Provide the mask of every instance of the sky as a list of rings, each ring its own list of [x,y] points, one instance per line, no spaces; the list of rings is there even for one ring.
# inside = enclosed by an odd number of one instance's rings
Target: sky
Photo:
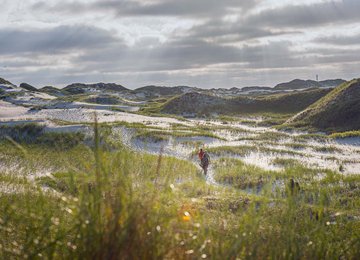
[[[270,86],[297,78],[304,79],[315,79],[318,74],[320,80],[337,78],[350,79],[360,77],[360,0],[354,0],[200,0],[35,0],[0,0],[0,76],[16,84],[26,82],[37,87],[48,85],[62,87],[75,82],[91,83],[100,82],[115,82],[131,89],[147,85],[175,86],[182,85],[205,88],[226,88],[252,86]]]

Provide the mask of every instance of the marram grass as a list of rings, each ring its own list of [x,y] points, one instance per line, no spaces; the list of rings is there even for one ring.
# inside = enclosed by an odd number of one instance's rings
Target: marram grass
[[[253,174],[267,182],[278,179],[288,180],[294,178],[301,183],[301,191],[293,193],[286,190],[273,193],[248,194],[238,186],[225,185],[215,186],[207,184],[200,172],[192,163],[164,156],[156,156],[134,152],[119,144],[107,149],[95,124],[94,145],[87,146],[79,144],[65,149],[56,149],[43,143],[17,146],[8,142],[1,143],[0,158],[12,158],[6,173],[0,175],[1,188],[12,185],[16,188],[9,191],[1,190],[0,203],[0,259],[238,259],[358,259],[360,255],[360,240],[359,201],[360,179],[356,176],[343,177],[327,171],[324,178],[317,179],[316,170],[309,170],[295,164],[287,164],[283,172],[261,171],[255,167],[249,167],[240,162],[219,162],[217,171],[224,171],[232,175],[245,175],[251,182]],[[26,174],[44,171],[48,173],[28,178]]]

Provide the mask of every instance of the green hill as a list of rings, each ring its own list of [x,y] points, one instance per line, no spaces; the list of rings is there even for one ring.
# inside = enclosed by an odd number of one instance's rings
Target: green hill
[[[336,88],[327,95],[312,105],[289,120],[287,124],[299,127],[309,127],[325,131],[341,131],[360,130],[360,79],[356,79],[345,83]]]
[[[281,83],[275,86],[273,90],[294,90],[298,89],[319,88],[332,88],[337,86],[347,81],[340,79],[336,79],[320,81],[295,79],[289,82]]]
[[[9,85],[14,85],[12,83],[2,78],[0,78],[0,84]]]
[[[22,88],[29,91],[37,92],[38,90],[38,89],[34,87],[29,84],[25,83],[21,83],[20,86],[20,88]]]
[[[235,98],[225,98],[199,93],[188,93],[174,98],[166,103],[160,108],[160,112],[172,114],[187,114],[204,115],[213,113],[224,114],[264,113],[296,113],[304,109],[329,93],[332,90],[326,89],[309,89],[311,90],[293,92],[285,94],[277,94],[253,97],[247,96],[243,96]]]

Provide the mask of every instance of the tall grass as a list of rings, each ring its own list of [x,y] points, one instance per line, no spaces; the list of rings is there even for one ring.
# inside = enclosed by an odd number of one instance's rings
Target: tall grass
[[[356,176],[344,177],[329,172],[321,181],[312,178],[310,183],[301,182],[301,192],[297,194],[253,195],[245,194],[241,189],[208,185],[200,172],[192,163],[161,155],[140,154],[125,147],[120,143],[114,144],[108,150],[104,136],[95,120],[93,144],[88,147],[80,143],[67,149],[57,149],[40,143],[15,147],[9,143],[2,143],[0,151],[2,158],[14,157],[14,162],[35,171],[38,167],[53,166],[51,175],[39,177],[34,181],[26,177],[16,176],[18,169],[0,175],[1,188],[6,184],[19,184],[22,188],[11,192],[2,192],[0,198],[0,259],[44,258],[49,259],[247,259],[302,259],[335,258],[356,259],[360,257],[359,202],[360,178]],[[315,176],[315,171],[289,166],[283,173],[259,172],[258,176],[265,174],[271,178],[289,178],[295,175],[299,180],[306,180],[305,176]],[[247,166],[231,164],[233,174],[246,175]],[[34,152],[40,152],[42,160],[38,163],[39,155]],[[229,165],[220,164],[224,171]],[[251,174],[259,170],[252,168]]]

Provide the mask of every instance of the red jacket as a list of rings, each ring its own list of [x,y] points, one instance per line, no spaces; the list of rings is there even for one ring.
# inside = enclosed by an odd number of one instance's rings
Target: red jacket
[[[205,153],[204,151],[199,151],[198,155],[200,160],[202,160]]]

